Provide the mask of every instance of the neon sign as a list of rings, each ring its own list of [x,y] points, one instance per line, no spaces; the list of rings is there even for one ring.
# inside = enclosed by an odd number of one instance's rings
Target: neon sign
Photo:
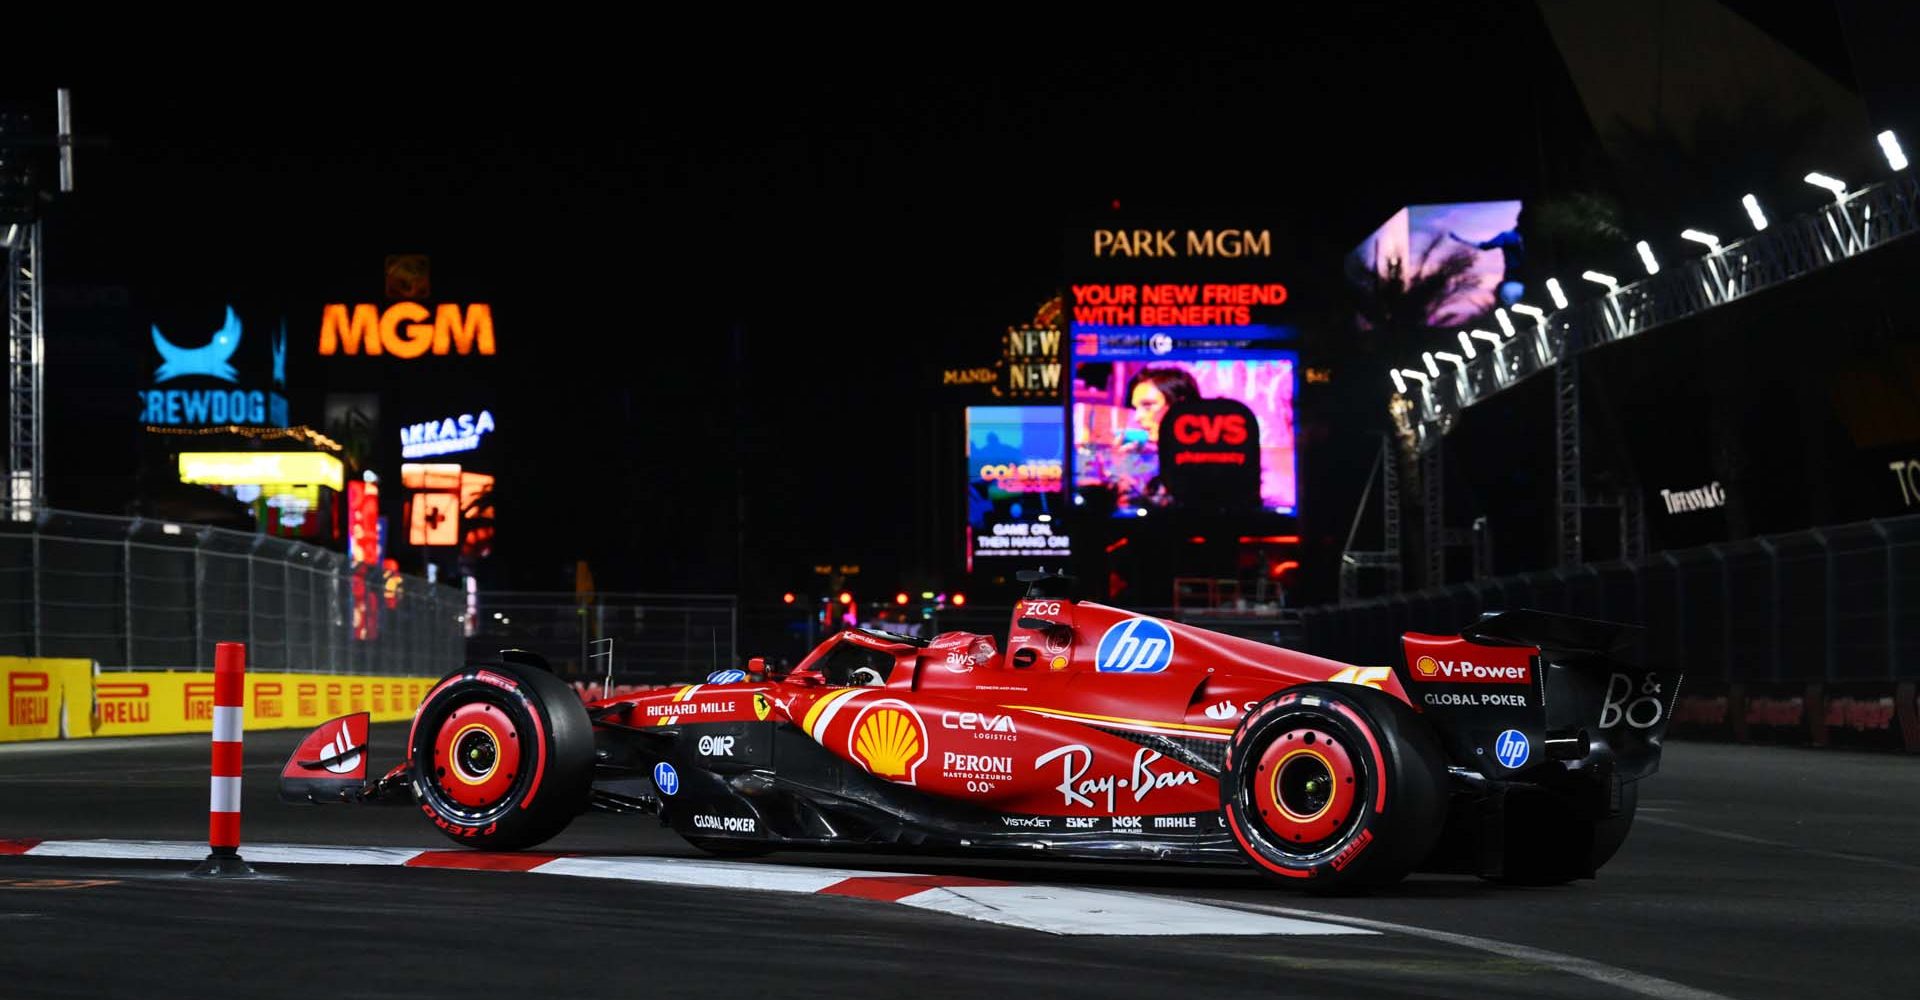
[[[287,400],[277,392],[246,388],[158,389],[139,390],[142,422],[151,425],[288,425]],[[241,347],[244,327],[231,304],[225,308],[224,321],[203,346],[183,347],[166,336],[157,324],[150,324],[151,341],[161,360],[154,373],[155,385],[189,378],[213,380],[239,386],[241,377],[232,360]],[[284,331],[272,342],[275,360],[273,373],[275,386],[284,384]]]
[[[401,359],[414,359],[426,354],[496,354],[492,314],[488,304],[470,304],[463,310],[458,304],[442,303],[431,313],[420,303],[405,301],[390,305],[383,311],[373,304],[327,304],[323,309],[318,348],[320,355],[388,354]]]
[[[411,425],[401,430],[402,458],[411,459],[474,450],[480,446],[482,434],[495,429],[495,422],[490,412],[482,410],[478,415],[462,414],[457,417]]]

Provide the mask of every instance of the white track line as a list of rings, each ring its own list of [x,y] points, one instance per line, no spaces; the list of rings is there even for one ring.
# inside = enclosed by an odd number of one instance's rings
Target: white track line
[[[1274,916],[1158,895],[1065,887],[998,884],[975,878],[769,864],[652,857],[517,855],[394,847],[351,848],[297,845],[250,845],[240,851],[249,863],[324,864],[440,867],[464,870],[462,859],[470,858],[477,869],[497,860],[524,859],[526,873],[607,879],[685,887],[838,895],[889,902],[990,923],[1062,935],[1347,935],[1376,933],[1347,921],[1327,922],[1305,912]],[[199,842],[84,840],[40,842],[20,854],[35,857],[195,862],[205,858],[208,848]]]
[[[1875,856],[1825,850],[1733,832],[1698,826],[1659,817],[1641,816],[1640,820],[1652,825],[1670,828],[1736,842],[1792,851],[1818,857],[1879,866],[1907,872],[1920,872],[1920,866]]]
[[[1724,995],[1584,958],[1508,942],[1410,925],[1255,903],[1234,903],[1227,905],[1264,912],[1340,923],[1372,931],[1416,937],[1529,962],[1657,1000],[1731,1000]]]

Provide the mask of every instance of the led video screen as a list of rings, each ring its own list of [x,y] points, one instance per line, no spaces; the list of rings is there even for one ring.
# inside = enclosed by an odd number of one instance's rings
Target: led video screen
[[[1065,434],[1060,407],[1056,406],[1010,406],[1002,407],[968,407],[966,413],[966,458],[969,559],[1019,556],[1063,559],[1070,554],[1070,542],[1063,523],[1055,519],[1064,489]]]
[[[1148,515],[1156,509],[1179,508],[1297,514],[1297,477],[1294,406],[1298,360],[1289,352],[1271,351],[1248,357],[1197,357],[1176,349],[1150,360],[1136,357],[1110,360],[1082,355],[1076,359],[1072,389],[1075,503],[1127,517]]]
[[[1523,204],[1519,201],[1483,202],[1409,206],[1401,209],[1350,253],[1346,266],[1349,281],[1361,292],[1360,324],[1365,328],[1390,321],[1406,324],[1414,312],[1425,327],[1458,327],[1474,322],[1500,306],[1509,306],[1527,293],[1519,278],[1525,251],[1518,229]]]

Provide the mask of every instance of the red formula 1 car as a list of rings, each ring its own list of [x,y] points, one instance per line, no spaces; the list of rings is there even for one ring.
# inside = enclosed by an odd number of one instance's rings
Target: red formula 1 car
[[[1542,883],[1588,877],[1620,847],[1634,816],[1636,782],[1654,772],[1680,677],[1625,665],[1619,655],[1629,627],[1530,611],[1489,615],[1455,636],[1405,635],[1403,660],[1390,667],[1353,666],[1060,595],[1066,578],[1040,575],[1015,610],[1005,650],[987,635],[952,632],[927,640],[852,628],[826,641],[785,676],[759,681],[718,674],[708,682],[583,703],[533,655],[508,651],[500,664],[470,666],[439,681],[415,712],[405,761],[371,784],[365,775],[365,717],[334,720],[309,736],[283,770],[283,797],[304,802],[408,798],[444,834],[471,847],[514,850],[547,840],[587,808],[655,813],[693,844],[717,854],[746,855],[787,847],[835,847],[1252,865],[1281,884],[1332,891],[1391,883],[1417,868]]]

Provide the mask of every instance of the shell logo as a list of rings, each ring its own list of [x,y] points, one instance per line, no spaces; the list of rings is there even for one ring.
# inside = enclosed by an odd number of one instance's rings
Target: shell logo
[[[914,784],[917,768],[927,755],[924,723],[902,702],[881,702],[868,707],[853,724],[849,749],[854,758],[875,775],[906,784]]]
[[[1434,657],[1428,656],[1421,656],[1416,663],[1416,670],[1424,677],[1433,677],[1438,671],[1438,664]]]

